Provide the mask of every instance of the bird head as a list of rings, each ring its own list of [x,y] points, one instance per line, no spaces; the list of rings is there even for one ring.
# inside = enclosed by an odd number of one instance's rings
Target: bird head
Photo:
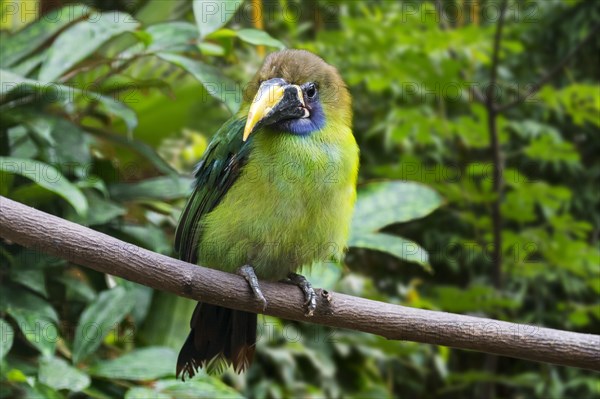
[[[352,116],[350,95],[347,88],[336,69],[314,54],[303,50],[283,50],[269,55],[245,91],[243,112],[247,112],[247,119],[242,140],[246,141],[251,134],[264,127],[278,132],[304,136],[309,135],[323,128],[327,122],[338,122],[350,127]]]

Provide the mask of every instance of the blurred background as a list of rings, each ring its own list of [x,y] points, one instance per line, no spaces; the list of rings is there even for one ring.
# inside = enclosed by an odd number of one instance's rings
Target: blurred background
[[[360,193],[347,256],[343,264],[323,264],[309,272],[314,285],[385,302],[596,334],[600,333],[600,73],[600,2],[569,0],[517,1],[456,0],[442,1],[215,0],[1,1],[0,194],[162,254],[171,255],[174,228],[190,186],[191,171],[216,130],[238,109],[241,91],[268,53],[285,47],[309,49],[339,69],[354,98],[354,132],[361,150]],[[200,375],[184,384],[174,379],[176,353],[186,336],[193,302],[100,273],[3,241],[0,248],[0,398],[182,398],[261,397],[454,398],[591,398],[600,395],[598,375],[588,371],[409,342],[388,341],[376,336],[259,316],[259,339],[255,362],[246,374]],[[503,27],[497,47],[494,43],[499,25]]]

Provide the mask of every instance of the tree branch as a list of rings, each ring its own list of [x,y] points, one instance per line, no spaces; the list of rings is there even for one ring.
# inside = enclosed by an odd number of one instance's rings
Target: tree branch
[[[493,96],[494,87],[497,81],[497,71],[499,64],[499,58],[500,46],[502,37],[502,33],[504,25],[507,5],[507,0],[504,0],[500,7],[500,11],[499,18],[497,23],[495,35],[493,48],[491,68],[490,75],[490,81],[488,86],[486,95],[488,104],[491,106],[495,106],[495,102]]]
[[[600,371],[600,336],[563,331],[489,319],[412,308],[318,290],[318,308],[313,317],[304,317],[303,296],[300,290],[283,283],[261,282],[261,287],[269,305],[264,313],[282,318],[356,330],[379,335],[389,339],[412,341],[478,351],[530,360],[584,368]],[[260,304],[255,302],[244,279],[236,275],[194,265],[152,252],[0,196],[0,237],[37,251],[66,259],[74,263],[184,297],[241,310],[262,313]],[[326,299],[331,294],[331,303]]]
[[[566,56],[528,90],[524,95],[520,95],[517,99],[507,103],[499,105],[496,108],[497,112],[503,112],[526,101],[529,98],[540,90],[545,84],[549,82],[569,63],[576,53],[578,53],[585,45],[589,41],[597,35],[600,30],[600,23],[595,25],[581,42],[570,50]]]

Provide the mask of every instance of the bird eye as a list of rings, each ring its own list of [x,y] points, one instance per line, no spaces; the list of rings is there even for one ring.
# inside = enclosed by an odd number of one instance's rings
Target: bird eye
[[[317,93],[317,89],[315,84],[313,83],[309,83],[306,89],[306,95],[307,95],[309,99],[314,99]]]

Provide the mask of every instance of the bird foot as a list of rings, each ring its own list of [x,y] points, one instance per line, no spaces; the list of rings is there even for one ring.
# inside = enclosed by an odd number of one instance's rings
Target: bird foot
[[[251,265],[245,265],[240,267],[237,271],[238,274],[245,278],[252,291],[255,298],[257,300],[262,304],[262,311],[266,310],[267,306],[267,301],[264,296],[260,288],[257,276],[256,275],[254,269]]]
[[[290,273],[285,281],[289,283],[297,285],[304,293],[305,300],[304,305],[307,308],[305,314],[308,317],[313,316],[317,306],[317,296],[312,286],[308,280],[304,276],[294,273]]]

